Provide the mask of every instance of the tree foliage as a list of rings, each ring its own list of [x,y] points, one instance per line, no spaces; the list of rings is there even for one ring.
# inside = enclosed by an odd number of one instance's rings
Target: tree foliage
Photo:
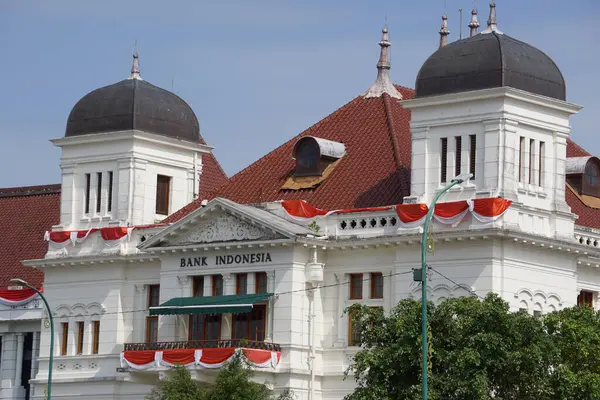
[[[451,400],[543,400],[600,399],[600,315],[589,308],[564,309],[539,319],[524,312],[510,313],[508,304],[495,294],[490,294],[482,301],[472,297],[446,300],[436,307],[431,304],[427,307],[430,335],[429,364],[429,399]],[[346,373],[353,373],[358,387],[346,400],[364,400],[421,399],[421,305],[419,301],[406,299],[400,302],[388,317],[379,310],[355,304],[347,310],[351,314],[360,333],[362,348],[355,356],[354,363]]]
[[[213,385],[207,387],[201,386],[198,382],[193,380],[187,368],[180,366],[172,367],[173,373],[166,379],[145,398],[149,400],[274,400],[273,396],[266,385],[251,381],[254,372],[247,364],[244,358],[236,354],[231,361],[224,365],[217,376]],[[295,400],[293,392],[286,390],[276,400]]]

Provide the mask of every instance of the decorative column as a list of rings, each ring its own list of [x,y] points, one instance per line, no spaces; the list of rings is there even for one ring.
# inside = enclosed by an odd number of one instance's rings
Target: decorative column
[[[23,333],[16,333],[17,341],[17,354],[16,358],[15,379],[15,387],[18,388],[22,386],[21,378],[22,372],[23,353],[24,347],[24,337]]]
[[[256,274],[252,272],[253,273],[247,273],[247,293],[250,294],[255,294],[256,292]]]
[[[228,313],[229,314],[222,314],[221,339],[226,340],[231,339],[232,335],[232,314]],[[235,282],[233,278],[233,274],[229,273],[225,274],[222,274],[223,280],[223,295],[231,295],[235,294]]]
[[[334,342],[334,347],[346,347],[344,327],[343,321],[344,321],[343,315],[345,302],[345,298],[348,288],[349,274],[343,274],[339,275],[335,274],[338,285],[338,290],[337,313],[335,319],[337,326],[337,336],[335,344]]]
[[[275,298],[271,297],[268,302],[268,313],[267,330],[265,340],[267,342],[273,342],[274,322],[274,316]],[[270,293],[275,293],[275,271],[267,272],[267,291]]]
[[[203,278],[203,295],[204,297],[208,296],[212,296],[212,285],[213,277],[210,275],[205,275]]]
[[[40,337],[40,332],[33,332],[32,351],[31,376],[31,379],[35,379],[38,372],[39,367],[39,363]]]

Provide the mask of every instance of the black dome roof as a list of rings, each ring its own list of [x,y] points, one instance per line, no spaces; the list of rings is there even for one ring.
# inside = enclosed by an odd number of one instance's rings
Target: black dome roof
[[[566,100],[566,85],[561,72],[551,58],[541,51],[523,42],[496,31],[481,33],[471,37],[451,43],[439,49],[427,59],[419,71],[416,82],[416,97],[423,97],[506,86],[561,100]]]
[[[130,78],[105,87],[100,88],[91,92],[78,101],[72,110],[68,118],[65,136],[69,137],[96,133],[132,130],[137,130],[154,133],[197,143],[203,143],[199,130],[199,124],[196,116],[190,106],[178,96],[138,78]]]

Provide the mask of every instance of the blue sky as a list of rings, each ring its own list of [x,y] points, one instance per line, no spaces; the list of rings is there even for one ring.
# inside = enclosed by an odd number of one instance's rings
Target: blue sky
[[[149,82],[174,91],[190,104],[200,120],[201,133],[230,176],[274,148],[324,117],[367,89],[375,77],[380,33],[386,14],[392,43],[392,76],[395,83],[413,87],[418,68],[436,48],[444,0],[409,1],[319,0],[287,1],[283,0],[161,1],[66,1],[7,0],[0,2],[0,48],[2,52],[0,67],[0,133],[2,140],[0,151],[0,187],[55,183],[60,181],[59,152],[48,140],[63,135],[68,114],[77,100],[93,89],[119,81],[128,76],[134,41],[138,42],[142,75]],[[572,138],[594,153],[600,156],[600,142],[597,138],[600,109],[599,47],[600,2],[596,0],[497,0],[500,30],[544,50],[557,62],[567,80],[569,101],[586,107],[572,120]],[[464,9],[464,33],[473,1],[446,0],[452,41],[459,37],[458,7]],[[479,0],[480,22],[485,25],[488,12],[488,1]]]

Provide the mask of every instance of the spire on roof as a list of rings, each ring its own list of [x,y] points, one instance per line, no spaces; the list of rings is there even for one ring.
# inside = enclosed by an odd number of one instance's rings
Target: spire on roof
[[[499,34],[500,34],[504,33],[500,31],[497,26],[496,9],[496,7],[495,0],[492,0],[490,4],[490,12],[489,17],[487,23],[488,27],[481,33],[485,34],[495,32]]]
[[[439,32],[440,36],[440,43],[439,48],[441,48],[447,45],[447,38],[450,32],[448,28],[448,18],[446,14],[445,13],[442,17],[442,24]]]
[[[471,13],[472,15],[471,20],[468,26],[470,29],[470,37],[472,37],[476,35],[479,27],[480,25],[478,21],[478,13],[477,9],[475,5]]]
[[[365,98],[381,97],[383,93],[387,93],[391,97],[399,99],[402,99],[402,96],[392,83],[389,73],[391,66],[389,54],[389,48],[392,44],[388,39],[388,30],[386,24],[382,30],[382,38],[378,45],[381,47],[380,56],[377,66],[378,72],[376,81],[373,84],[364,95]]]
[[[135,79],[142,80],[140,73],[139,62],[139,60],[137,50],[135,50],[133,56],[133,62],[131,70],[131,73],[128,79]]]

